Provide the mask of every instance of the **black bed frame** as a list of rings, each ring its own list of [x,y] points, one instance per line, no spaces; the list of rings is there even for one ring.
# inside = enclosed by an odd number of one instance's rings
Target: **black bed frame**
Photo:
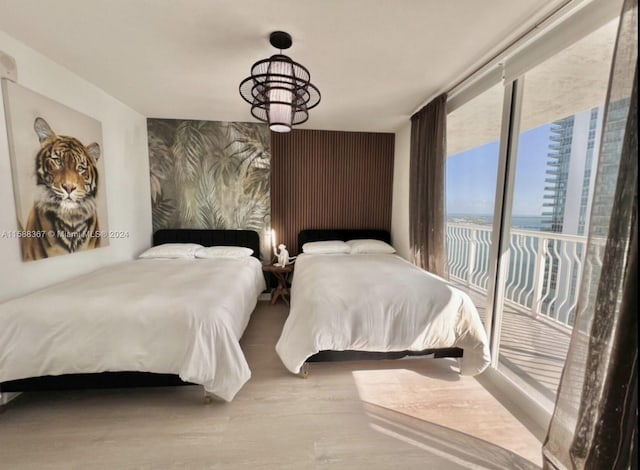
[[[58,390],[115,388],[161,386],[192,385],[183,381],[176,375],[145,372],[121,371],[123,372],[108,372],[35,377],[4,382],[0,384],[0,392],[16,392]],[[168,243],[196,243],[206,246],[244,246],[254,250],[253,256],[260,258],[260,240],[257,232],[248,230],[217,230],[195,229],[163,229],[153,233],[153,246]]]
[[[308,358],[307,362],[341,361],[378,359],[398,359],[411,356],[429,356],[434,358],[457,357],[463,357],[463,349],[455,347],[447,348],[427,349],[420,351],[412,351],[376,352],[348,350],[344,351],[333,351],[329,350],[321,351]],[[387,230],[375,229],[305,229],[298,234],[298,246],[301,252],[303,244],[309,242],[335,240],[346,241],[356,239],[374,239],[383,241],[391,244],[391,236]]]

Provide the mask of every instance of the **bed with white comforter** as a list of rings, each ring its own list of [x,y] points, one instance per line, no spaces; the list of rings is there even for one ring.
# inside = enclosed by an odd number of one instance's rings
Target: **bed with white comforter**
[[[395,254],[338,254],[324,255],[300,254],[296,261],[291,290],[291,308],[276,349],[285,366],[293,373],[299,373],[307,358],[321,351],[421,351],[427,349],[458,347],[463,349],[463,357],[459,358],[460,374],[477,375],[489,365],[490,357],[487,337],[475,306],[467,295],[439,277],[418,268]]]
[[[239,258],[191,259],[140,259],[106,267],[80,277],[57,284],[0,305],[0,382],[38,376],[111,371],[138,371],[179,375],[182,380],[203,385],[207,392],[227,401],[231,400],[251,375],[239,342],[260,294],[265,287],[260,261],[253,257]]]

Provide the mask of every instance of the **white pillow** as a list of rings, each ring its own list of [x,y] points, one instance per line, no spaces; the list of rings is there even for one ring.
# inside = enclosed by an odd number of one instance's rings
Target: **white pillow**
[[[345,243],[350,247],[350,254],[391,254],[397,251],[390,245],[380,240],[372,239],[354,239]]]
[[[139,258],[149,259],[158,258],[195,258],[195,253],[198,248],[202,248],[202,245],[191,243],[167,243],[152,247],[140,254]]]
[[[350,247],[343,241],[335,240],[330,241],[326,241],[308,242],[303,245],[302,249],[304,253],[311,254],[346,254],[350,252]]]
[[[210,247],[203,247],[196,250],[195,255],[196,258],[236,258],[249,257],[253,254],[254,250],[248,247],[232,246],[212,246]]]

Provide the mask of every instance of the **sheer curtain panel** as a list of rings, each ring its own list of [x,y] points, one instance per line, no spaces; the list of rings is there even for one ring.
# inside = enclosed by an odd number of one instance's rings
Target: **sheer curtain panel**
[[[589,469],[598,470],[637,468],[637,321],[638,309],[637,286],[637,175],[638,171],[637,122],[637,0],[625,0],[620,20],[608,90],[602,143],[597,171],[584,273],[581,281],[576,320],[552,418],[543,449],[544,469]]]

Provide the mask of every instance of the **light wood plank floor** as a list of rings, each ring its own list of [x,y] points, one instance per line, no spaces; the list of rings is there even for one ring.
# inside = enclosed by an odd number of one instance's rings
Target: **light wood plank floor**
[[[413,359],[396,361],[370,361],[310,364],[310,377],[305,380],[286,372],[273,349],[288,311],[282,304],[273,306],[261,301],[241,342],[254,376],[231,403],[202,404],[202,388],[195,386],[141,389],[62,392],[24,394],[9,405],[0,416],[0,468],[23,469],[132,469],[192,468],[229,469],[535,469],[540,463],[540,442],[473,378],[458,376],[454,360]]]

